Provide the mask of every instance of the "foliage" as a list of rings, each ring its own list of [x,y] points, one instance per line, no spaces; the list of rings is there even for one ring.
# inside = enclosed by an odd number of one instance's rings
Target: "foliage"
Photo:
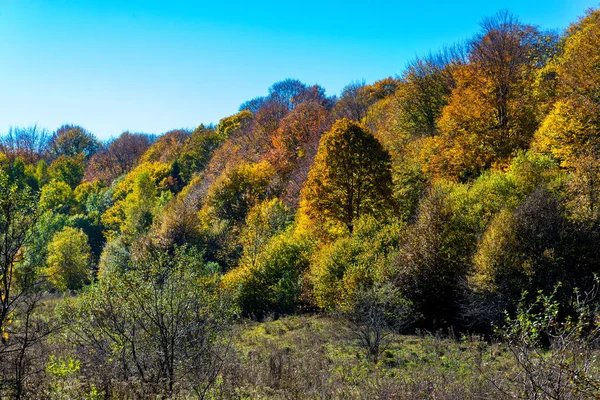
[[[521,395],[552,399],[571,399],[596,398],[600,392],[600,381],[597,374],[597,361],[594,347],[600,338],[600,327],[592,303],[597,293],[597,287],[587,292],[575,290],[571,301],[568,305],[573,314],[564,317],[562,310],[566,306],[556,299],[556,293],[560,288],[559,284],[551,295],[547,295],[540,290],[532,303],[524,302],[525,294],[514,317],[507,314],[504,325],[495,332],[506,342],[514,361],[514,367],[505,373],[504,379],[497,379],[496,385],[501,393],[507,396]]]
[[[89,162],[85,171],[85,179],[92,182],[98,180],[107,185],[121,175],[130,171],[137,163],[139,159],[150,146],[150,138],[146,135],[127,132],[123,132],[119,137],[106,144],[96,153],[92,157]]]
[[[207,195],[206,204],[217,218],[230,221],[235,224],[239,224],[243,223],[250,209],[256,204],[262,200],[269,197],[269,188],[273,174],[273,167],[267,162],[263,162],[258,164],[245,164],[224,173],[211,187]]]
[[[59,310],[60,317],[68,326],[68,332],[72,340],[90,351],[100,365],[110,368],[111,374],[102,376],[106,383],[116,377],[126,380],[139,379],[144,385],[144,392],[174,396],[186,393],[203,398],[206,391],[216,382],[221,366],[222,358],[227,352],[231,321],[235,314],[235,310],[220,291],[220,277],[213,264],[203,262],[201,254],[185,247],[176,249],[173,253],[148,249],[123,272],[116,271],[103,275],[102,279],[79,297],[65,302]]]
[[[51,211],[58,213],[67,214],[71,211],[71,209],[75,204],[75,197],[72,189],[67,183],[58,180],[54,180],[43,187],[40,196],[39,205],[42,210]]]
[[[308,179],[302,194],[304,211],[313,219],[325,222],[331,220],[343,223],[352,233],[355,220],[366,214],[384,217],[393,209],[391,194],[392,183],[390,169],[390,157],[366,127],[344,118],[336,122],[328,133],[323,135],[314,164],[309,173]]]
[[[55,132],[49,140],[48,145],[50,155],[54,158],[64,157],[68,158],[77,156],[81,154],[84,158],[88,159],[100,148],[100,144],[94,136],[81,127],[73,125],[63,125]]]
[[[308,238],[295,236],[292,231],[288,230],[270,240],[253,264],[243,264],[226,275],[224,281],[225,286],[236,293],[236,297],[243,314],[257,318],[263,318],[271,314],[279,315],[292,313],[298,311],[303,304],[301,296],[312,250],[312,243]]]
[[[398,246],[398,239],[403,225],[396,223],[385,225],[371,216],[365,216],[358,220],[352,236],[340,238],[316,252],[311,265],[311,281],[317,307],[330,311],[346,307],[353,299],[355,292],[368,289],[377,283],[381,283],[386,279],[388,266]]]
[[[82,230],[70,227],[66,227],[61,231],[56,233],[51,241],[48,245],[48,254],[46,274],[48,275],[48,280],[56,290],[64,292],[77,290],[82,288],[91,278],[90,262],[90,249],[87,236]]]
[[[84,176],[85,164],[85,159],[84,154],[80,153],[73,156],[69,156],[61,155],[53,161],[48,170],[49,176],[53,179],[65,182],[73,189],[80,184]]]

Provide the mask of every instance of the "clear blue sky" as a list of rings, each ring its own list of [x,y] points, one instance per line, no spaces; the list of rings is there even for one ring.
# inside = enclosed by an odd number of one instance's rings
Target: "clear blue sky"
[[[507,7],[524,21],[548,29],[564,29],[588,8],[597,5],[597,1],[574,0],[436,1],[427,0],[399,1],[219,1],[145,0],[0,0],[0,133],[5,133],[10,126],[37,125],[52,130],[64,123],[80,124],[104,140],[125,130],[158,134],[174,128],[192,128],[201,123],[209,123],[236,112],[241,102],[266,93],[271,83],[290,77],[324,86],[329,94],[338,94],[344,86],[352,81],[365,79],[369,83],[382,78],[399,74],[411,58],[473,36],[481,19]]]

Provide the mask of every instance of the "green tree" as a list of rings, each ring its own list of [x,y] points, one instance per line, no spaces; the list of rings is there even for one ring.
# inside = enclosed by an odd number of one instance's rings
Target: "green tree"
[[[89,281],[91,272],[90,265],[90,249],[87,236],[81,229],[66,227],[61,231],[56,233],[48,247],[47,273],[49,282],[57,289],[63,292],[80,289],[83,285]]]
[[[404,298],[412,303],[422,318],[421,323],[431,330],[455,322],[458,315],[458,301],[460,297],[460,283],[468,271],[470,250],[470,238],[467,232],[461,230],[454,217],[448,190],[439,184],[431,188],[421,203],[415,222],[409,226],[401,238],[400,247],[395,259],[393,277]]]
[[[61,156],[54,160],[48,171],[51,178],[65,182],[73,189],[80,184],[84,175],[86,161],[84,156],[81,153],[74,156]]]
[[[38,219],[37,209],[33,196],[29,190],[21,190],[15,185],[10,183],[7,174],[0,172],[0,335],[4,335],[9,315],[14,312],[28,290],[31,283],[27,278],[20,285],[16,284],[16,267],[21,258],[24,247],[32,241],[32,230]]]
[[[68,214],[73,206],[75,205],[75,199],[73,191],[67,183],[58,180],[54,180],[42,188],[39,205],[41,209],[64,214]]]
[[[187,139],[184,144],[181,153],[176,161],[180,165],[181,171],[181,175],[185,183],[189,183],[195,173],[202,171],[208,164],[214,151],[226,140],[227,136],[211,128],[200,125]]]
[[[237,292],[237,301],[245,315],[261,318],[271,313],[279,315],[296,312],[303,302],[301,297],[312,250],[312,243],[307,237],[296,235],[292,231],[288,230],[272,238],[259,255],[254,265],[245,264],[229,272],[224,279],[224,286]]]
[[[392,183],[389,155],[366,127],[348,119],[343,119],[336,122],[330,131],[322,136],[315,162],[309,173],[308,179],[302,193],[303,207],[309,217],[315,220],[332,220],[344,224],[352,233],[355,220],[366,214],[383,216],[392,209]]]
[[[249,213],[246,219],[246,223],[241,233],[241,242],[244,248],[243,252],[244,262],[254,265],[260,253],[271,238],[282,231],[291,220],[291,216],[290,212],[280,199],[275,198],[261,203],[254,207]]]

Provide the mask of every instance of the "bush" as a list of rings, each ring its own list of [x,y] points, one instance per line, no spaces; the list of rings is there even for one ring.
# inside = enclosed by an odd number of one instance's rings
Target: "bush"
[[[244,315],[253,316],[260,319],[270,314],[282,315],[292,313],[298,310],[303,304],[301,296],[306,277],[313,245],[308,238],[294,235],[292,230],[288,230],[272,239],[258,256],[255,265],[243,264],[226,275],[225,280],[226,286],[237,292],[237,300]]]

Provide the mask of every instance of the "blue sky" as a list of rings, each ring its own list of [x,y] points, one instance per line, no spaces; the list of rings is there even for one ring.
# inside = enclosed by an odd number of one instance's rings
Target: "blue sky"
[[[192,128],[202,123],[211,123],[235,112],[243,101],[265,94],[272,83],[290,77],[325,87],[328,94],[338,94],[347,83],[364,79],[369,83],[385,77],[400,74],[410,59],[449,44],[466,39],[476,33],[481,19],[505,8],[511,9],[523,21],[548,29],[564,29],[587,9],[598,5],[597,1],[572,0],[518,1],[453,1],[441,2],[428,0],[398,1],[319,1],[211,2],[172,0],[153,1],[121,0],[0,0],[0,134],[7,132],[10,126],[36,125],[53,130],[64,123],[78,123],[104,140],[123,131],[161,133],[174,128]]]

